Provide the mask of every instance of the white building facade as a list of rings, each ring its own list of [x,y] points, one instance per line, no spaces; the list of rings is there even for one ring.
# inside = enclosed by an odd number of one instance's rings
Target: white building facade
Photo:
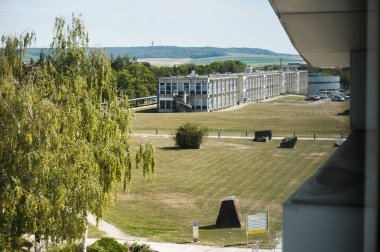
[[[308,94],[330,93],[338,93],[340,89],[341,85],[340,84],[340,76],[322,76],[321,74],[315,73],[310,73],[308,77]]]
[[[286,71],[282,72],[268,72],[250,73],[228,74],[220,74],[205,76],[199,76],[194,74],[187,76],[160,77],[158,83],[158,100],[157,104],[159,112],[173,112],[190,111],[209,112],[226,109],[244,102],[260,101],[265,99],[272,98],[284,93],[299,94],[305,95],[307,91],[307,71]]]

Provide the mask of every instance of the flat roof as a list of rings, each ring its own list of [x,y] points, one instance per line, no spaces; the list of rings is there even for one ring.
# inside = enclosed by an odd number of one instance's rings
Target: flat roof
[[[311,0],[307,1],[303,0],[268,0],[278,17],[293,45],[306,62],[316,67],[350,67],[350,51],[359,50],[365,50],[367,46],[366,39],[366,34],[367,8],[366,1],[350,0]]]

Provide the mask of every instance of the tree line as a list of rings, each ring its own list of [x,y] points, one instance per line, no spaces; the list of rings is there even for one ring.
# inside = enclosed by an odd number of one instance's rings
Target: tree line
[[[110,58],[103,50],[88,49],[89,38],[80,16],[73,15],[71,21],[56,17],[52,42],[49,55],[42,53],[38,61],[24,64],[25,53],[35,39],[35,35],[32,31],[18,37],[2,35],[1,39],[0,56],[0,131],[2,138],[0,142],[0,251],[19,251],[27,242],[23,237],[33,235],[35,251],[41,251],[42,244],[72,243],[84,237],[84,252],[86,247],[87,213],[91,212],[99,220],[114,199],[116,189],[122,185],[125,191],[132,176],[132,158],[129,137],[130,126],[133,116],[125,97],[118,94]],[[147,143],[140,146],[135,167],[140,169],[147,180],[153,177],[156,169],[153,146]],[[139,65],[134,65],[128,70],[138,72]]]
[[[171,67],[167,66],[154,66],[147,62],[137,62],[136,58],[131,58],[127,56],[119,56],[115,58],[111,58],[111,66],[113,70],[113,74],[116,80],[118,90],[124,93],[130,98],[136,98],[150,96],[157,93],[157,82],[159,77],[172,76],[184,76],[188,75],[193,71],[201,75],[206,75],[214,73],[226,73],[228,72],[233,73],[244,72],[247,66],[245,63],[236,60],[224,61],[216,61],[206,65],[186,64],[182,64],[178,66],[175,65]]]

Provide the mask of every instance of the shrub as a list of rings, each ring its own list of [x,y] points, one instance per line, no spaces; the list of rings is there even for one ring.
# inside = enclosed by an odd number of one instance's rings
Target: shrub
[[[128,250],[130,252],[153,252],[155,251],[151,249],[149,245],[145,244],[139,244],[135,242],[131,244],[125,243],[124,245]]]
[[[182,148],[197,149],[199,149],[201,144],[204,142],[205,136],[207,136],[208,130],[207,128],[203,126],[198,123],[194,123],[188,122],[183,125],[179,126],[179,127],[176,131],[173,136],[176,145]]]
[[[87,251],[90,252],[128,252],[128,250],[121,244],[116,241],[112,238],[102,238],[90,246],[87,247]]]

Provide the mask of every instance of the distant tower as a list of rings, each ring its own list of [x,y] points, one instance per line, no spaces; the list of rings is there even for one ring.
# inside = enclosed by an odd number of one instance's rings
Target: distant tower
[[[152,39],[151,46],[154,46],[154,41]]]

